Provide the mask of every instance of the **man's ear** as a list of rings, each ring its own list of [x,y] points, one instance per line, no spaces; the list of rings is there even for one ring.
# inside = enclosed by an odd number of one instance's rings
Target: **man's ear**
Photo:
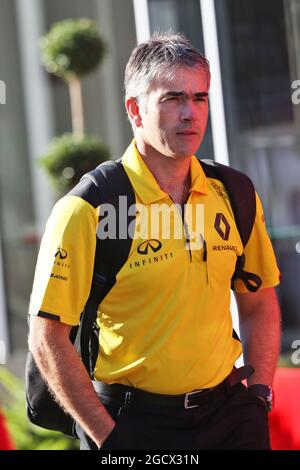
[[[136,127],[141,127],[142,125],[142,119],[140,115],[139,109],[139,105],[137,103],[136,98],[132,97],[131,97],[126,100],[125,104],[128,115],[131,121],[132,122],[133,122]]]

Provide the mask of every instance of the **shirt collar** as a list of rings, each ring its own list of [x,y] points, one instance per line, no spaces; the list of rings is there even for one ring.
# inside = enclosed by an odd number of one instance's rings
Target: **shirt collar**
[[[206,176],[200,163],[198,159],[194,156],[192,156],[191,161],[191,186],[190,191],[193,191],[198,192],[202,194],[208,194],[208,185]]]
[[[165,198],[169,196],[161,189],[152,173],[137,150],[134,138],[131,144],[130,144],[122,158],[122,163],[133,187],[139,198],[143,204],[150,204]],[[195,156],[192,156],[191,161],[191,187],[190,191],[195,191],[204,194],[208,193],[206,177],[200,163]]]

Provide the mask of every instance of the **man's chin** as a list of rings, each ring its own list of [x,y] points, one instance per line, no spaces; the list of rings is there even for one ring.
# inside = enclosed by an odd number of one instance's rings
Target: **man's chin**
[[[194,135],[193,140],[191,137],[190,142],[185,142],[175,143],[178,144],[174,146],[173,150],[176,157],[180,157],[184,158],[193,156],[198,150],[200,146],[201,142],[199,138],[199,136],[198,135],[196,139]]]
[[[198,147],[194,146],[186,148],[180,148],[174,149],[173,155],[177,158],[189,158],[193,156],[198,150],[200,146],[200,144]]]

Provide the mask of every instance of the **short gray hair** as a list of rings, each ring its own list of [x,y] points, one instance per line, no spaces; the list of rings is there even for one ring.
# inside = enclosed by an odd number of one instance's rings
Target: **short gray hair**
[[[138,98],[149,90],[153,81],[161,76],[167,79],[171,79],[176,66],[195,67],[202,68],[207,74],[208,86],[210,81],[210,75],[209,62],[190,42],[183,34],[179,33],[168,32],[166,33],[154,33],[152,37],[147,41],[137,46],[133,51],[126,66],[124,86],[125,90],[125,100],[131,97]]]

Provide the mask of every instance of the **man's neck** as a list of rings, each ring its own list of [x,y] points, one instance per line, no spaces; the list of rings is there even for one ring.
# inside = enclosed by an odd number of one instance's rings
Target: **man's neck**
[[[175,202],[182,203],[186,201],[190,186],[190,171],[191,157],[168,157],[156,152],[147,151],[147,149],[137,144],[138,150],[146,164],[154,176],[161,189],[172,197]]]

